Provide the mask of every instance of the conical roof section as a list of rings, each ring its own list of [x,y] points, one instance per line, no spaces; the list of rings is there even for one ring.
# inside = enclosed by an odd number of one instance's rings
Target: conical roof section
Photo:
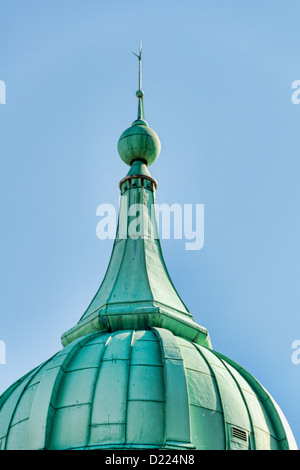
[[[129,171],[120,183],[121,194],[117,232],[109,264],[103,280],[96,294],[76,326],[62,335],[62,342],[64,346],[81,336],[97,331],[105,330],[114,331],[122,329],[134,329],[152,327],[167,328],[175,334],[207,347],[211,346],[207,330],[195,323],[191,314],[175,289],[165,264],[159,238],[155,204],[155,192],[157,188],[157,182],[150,174],[148,167],[156,160],[160,152],[160,142],[158,136],[148,125],[144,118],[143,92],[141,88],[141,47],[139,57],[139,89],[136,94],[139,101],[137,119],[121,136],[118,143],[118,149],[120,156],[130,167]]]

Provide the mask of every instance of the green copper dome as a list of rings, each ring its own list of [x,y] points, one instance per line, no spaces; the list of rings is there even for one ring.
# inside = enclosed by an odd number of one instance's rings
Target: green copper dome
[[[0,449],[152,449],[206,450],[225,449],[276,450],[297,448],[294,438],[283,414],[268,392],[245,369],[213,349],[208,332],[204,327],[197,324],[176,290],[165,264],[158,234],[155,210],[155,194],[157,183],[147,168],[159,149],[151,147],[155,139],[144,121],[142,93],[138,92],[139,106],[138,119],[121,140],[121,155],[132,166],[120,183],[120,205],[118,226],[110,261],[104,278],[97,292],[78,322],[61,336],[63,349],[12,385],[0,398]],[[139,135],[135,159],[132,143]],[[141,67],[141,48],[138,60]]]
[[[194,449],[251,449],[255,450],[268,449],[276,450],[296,448],[292,434],[276,403],[260,384],[246,370],[214,351],[174,335],[166,329],[153,328],[145,330],[128,330],[113,332],[97,332],[75,341],[13,385],[0,399],[0,449],[147,449],[151,448],[189,450]]]

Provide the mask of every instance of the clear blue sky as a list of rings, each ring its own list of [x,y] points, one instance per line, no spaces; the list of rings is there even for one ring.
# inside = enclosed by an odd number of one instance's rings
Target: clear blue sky
[[[0,7],[0,80],[6,81],[7,105],[0,105],[1,211],[1,262],[0,339],[6,343],[7,365],[0,365],[0,393],[21,376],[61,349],[60,336],[79,320],[103,278],[111,254],[112,240],[100,241],[96,236],[96,207],[102,203],[118,204],[118,183],[129,171],[117,154],[117,139],[136,117],[137,61],[130,51],[137,51],[141,38],[143,42],[143,80],[146,119],[159,136],[162,144],[161,156],[149,171],[158,180],[157,203],[205,204],[205,244],[201,251],[185,251],[185,240],[162,240],[167,265],[177,289],[197,322],[208,328],[214,348],[247,368],[274,397],[287,417],[299,446],[300,440],[299,406],[300,366],[292,363],[292,342],[300,339],[300,243],[299,190],[300,170],[299,143],[300,106],[291,103],[292,81],[300,79],[299,0],[253,0],[125,1],[73,0],[2,0]]]

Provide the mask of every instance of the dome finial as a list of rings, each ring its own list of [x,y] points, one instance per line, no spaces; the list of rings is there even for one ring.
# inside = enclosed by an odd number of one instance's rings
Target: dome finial
[[[137,160],[141,161],[148,166],[152,164],[158,157],[161,149],[160,141],[157,135],[149,126],[144,117],[144,112],[143,99],[144,93],[142,90],[142,43],[140,42],[139,54],[133,53],[139,59],[139,88],[136,94],[139,101],[138,108],[138,115],[136,120],[132,123],[131,127],[125,130],[118,141],[118,151],[121,158],[124,162],[130,166]]]
[[[139,64],[139,82],[138,80],[139,87],[138,92],[137,90],[136,95],[139,101],[138,104],[138,112],[137,121],[144,121],[144,112],[143,99],[144,93],[142,89],[142,41],[140,41],[139,54],[138,56],[135,52],[131,52],[138,58]]]
[[[138,58],[139,62],[139,90],[142,90],[142,41],[140,41],[139,55],[138,56],[135,52],[131,52]]]

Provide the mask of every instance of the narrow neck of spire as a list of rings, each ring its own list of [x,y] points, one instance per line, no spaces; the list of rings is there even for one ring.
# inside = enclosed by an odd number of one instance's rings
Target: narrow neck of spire
[[[144,111],[143,96],[144,94],[142,90],[138,90],[136,94],[136,97],[137,95],[139,101],[138,102],[138,111],[137,120],[140,121],[145,121]]]
[[[142,90],[142,55],[141,42],[140,44],[140,49],[138,58],[139,60],[139,90]]]

